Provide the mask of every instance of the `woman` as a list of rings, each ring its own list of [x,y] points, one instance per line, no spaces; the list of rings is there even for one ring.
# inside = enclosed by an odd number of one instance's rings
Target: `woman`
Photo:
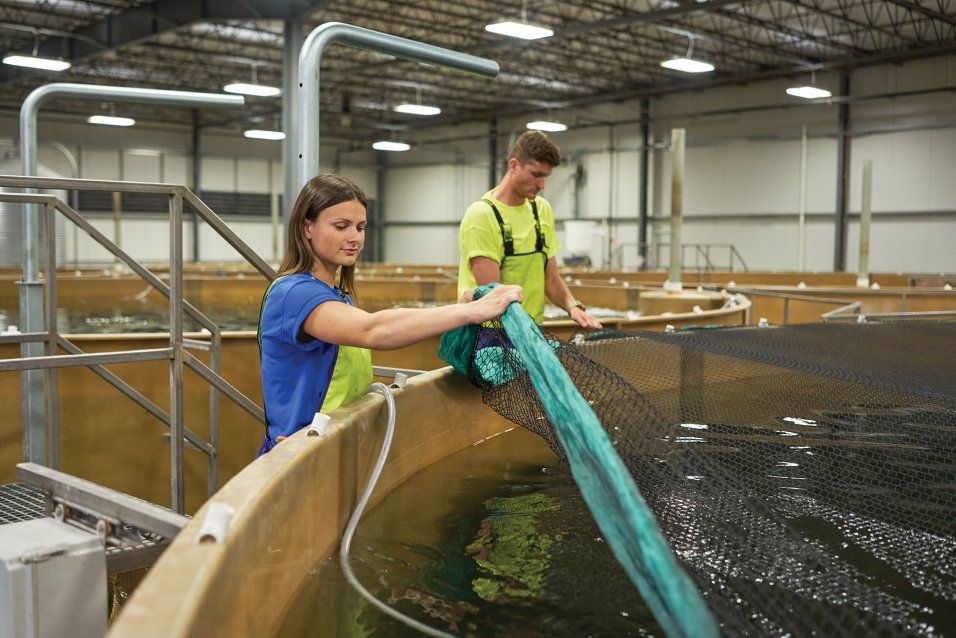
[[[355,293],[354,268],[365,239],[367,199],[359,187],[344,177],[324,173],[310,180],[299,194],[288,223],[287,250],[276,279],[265,293],[259,319],[262,383],[268,430],[258,454],[268,452],[276,443],[311,423],[316,411],[328,412],[366,393],[373,379],[369,348],[386,350],[402,347],[471,323],[480,323],[500,316],[511,302],[523,300],[520,286],[500,286],[478,301],[425,309],[389,309],[369,314],[353,305],[350,295]]]

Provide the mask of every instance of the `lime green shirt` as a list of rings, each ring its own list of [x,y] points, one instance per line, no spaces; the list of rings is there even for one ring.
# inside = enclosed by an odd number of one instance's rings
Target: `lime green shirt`
[[[485,194],[483,198],[492,201],[498,210],[504,223],[511,225],[515,255],[507,259],[513,263],[521,260],[526,263],[523,267],[502,267],[501,283],[522,285],[524,289],[524,309],[539,325],[543,320],[545,294],[544,264],[558,253],[561,247],[556,234],[554,216],[550,203],[542,197],[536,197],[539,221],[544,240],[543,257],[534,258],[536,239],[534,219],[531,206],[528,200],[517,206],[506,205],[493,197],[494,189]],[[458,281],[458,296],[478,286],[470,265],[471,258],[485,257],[493,260],[501,266],[505,256],[501,229],[490,207],[486,202],[479,200],[470,205],[463,218],[459,228],[460,258]]]
[[[320,411],[327,414],[340,406],[348,403],[367,393],[373,381],[373,376],[371,360],[371,351],[364,348],[345,346],[339,346],[337,358],[328,390]]]

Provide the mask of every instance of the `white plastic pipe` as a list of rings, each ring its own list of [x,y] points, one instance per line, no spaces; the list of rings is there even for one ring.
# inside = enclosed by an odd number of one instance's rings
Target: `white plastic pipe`
[[[670,264],[668,280],[664,282],[664,289],[673,292],[678,292],[682,290],[682,257],[681,246],[683,185],[685,146],[685,128],[672,129],[671,136],[671,157],[672,161],[671,182],[670,249]]]
[[[868,266],[870,247],[871,205],[872,177],[872,160],[864,160],[863,170],[860,219],[860,240],[857,287],[869,287]]]

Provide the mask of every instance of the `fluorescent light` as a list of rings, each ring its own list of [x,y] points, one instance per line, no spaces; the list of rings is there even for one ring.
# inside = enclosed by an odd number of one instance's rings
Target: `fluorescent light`
[[[394,107],[394,111],[402,113],[427,116],[441,114],[441,109],[437,107],[425,105],[408,103],[404,103]]]
[[[135,124],[135,120],[131,118],[106,115],[93,115],[87,118],[87,123],[114,126],[127,127]]]
[[[660,66],[670,69],[690,73],[700,73],[713,71],[716,68],[712,64],[688,58],[681,57],[667,60],[660,62]]]
[[[3,63],[10,65],[54,71],[60,71],[65,70],[71,67],[71,63],[63,60],[17,55],[9,55],[3,58]]]
[[[262,97],[271,97],[279,95],[282,92],[280,88],[260,84],[234,83],[222,87],[225,92]]]
[[[372,148],[376,150],[385,151],[407,151],[410,149],[410,145],[403,142],[399,142],[383,140],[373,143]]]
[[[791,87],[786,89],[786,93],[792,96],[808,99],[827,98],[832,97],[832,93],[827,90],[812,86],[801,86],[799,87]]]
[[[550,132],[559,132],[567,130],[567,125],[559,122],[540,120],[529,122],[525,126],[529,129]]]
[[[520,23],[509,21],[486,25],[485,30],[494,33],[522,39],[531,40],[553,36],[553,31],[547,28],[535,26],[525,23]]]
[[[243,132],[245,138],[271,140],[276,141],[285,139],[286,136],[284,132],[271,130],[250,129]]]

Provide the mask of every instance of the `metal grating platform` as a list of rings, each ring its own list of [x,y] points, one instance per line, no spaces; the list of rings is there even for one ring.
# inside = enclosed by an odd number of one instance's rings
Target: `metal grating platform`
[[[44,517],[44,494],[42,490],[23,483],[13,483],[11,484],[0,484],[0,524],[4,524],[35,519]]]
[[[10,484],[0,484],[0,525],[41,518],[45,516],[45,496],[43,490],[24,483],[14,483]],[[140,542],[135,545],[123,547],[111,546],[105,547],[108,573],[116,573],[151,566],[171,540],[150,532],[140,532]]]

